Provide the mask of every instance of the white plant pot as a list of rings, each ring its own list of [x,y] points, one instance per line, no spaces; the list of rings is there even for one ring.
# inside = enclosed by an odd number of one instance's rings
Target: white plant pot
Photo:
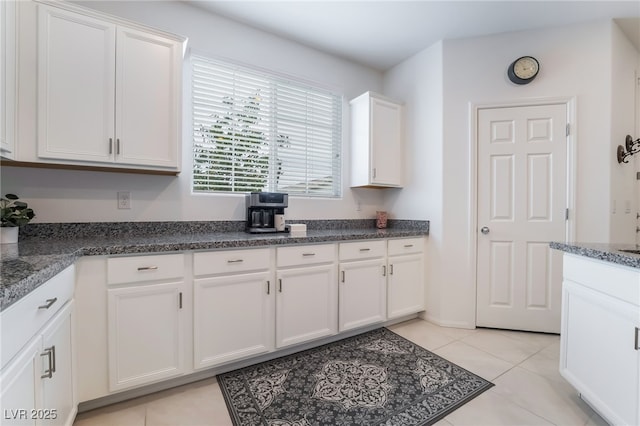
[[[0,227],[0,244],[12,244],[18,242],[18,233],[19,227]]]

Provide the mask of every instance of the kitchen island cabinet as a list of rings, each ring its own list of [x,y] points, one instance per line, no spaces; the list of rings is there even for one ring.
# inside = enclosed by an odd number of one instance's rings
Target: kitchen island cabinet
[[[640,423],[640,269],[633,268],[596,259],[565,253],[563,267],[563,291],[560,360],[560,373],[602,417],[612,424],[636,425]]]

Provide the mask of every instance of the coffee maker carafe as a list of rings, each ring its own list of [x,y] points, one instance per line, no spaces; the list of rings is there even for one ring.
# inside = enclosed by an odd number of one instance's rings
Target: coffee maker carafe
[[[247,213],[246,230],[250,233],[270,233],[281,232],[276,227],[276,215],[284,215],[284,210],[288,205],[288,194],[284,193],[262,192],[253,192],[248,194],[246,199]]]

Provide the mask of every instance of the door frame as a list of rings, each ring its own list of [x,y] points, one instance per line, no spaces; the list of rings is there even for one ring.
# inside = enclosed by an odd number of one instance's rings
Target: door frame
[[[576,204],[577,170],[577,139],[578,133],[576,103],[576,96],[573,97],[561,97],[539,98],[499,102],[469,102],[469,114],[470,120],[469,133],[470,145],[469,166],[470,170],[469,177],[469,206],[474,210],[469,216],[469,227],[471,231],[471,239],[469,247],[471,264],[473,273],[474,327],[477,326],[478,250],[477,246],[478,238],[478,144],[479,137],[478,132],[478,118],[480,110],[488,109],[553,105],[566,105],[567,120],[570,130],[567,140],[567,160],[566,177],[567,191],[566,208],[570,209],[565,231],[565,242],[575,242],[576,228],[575,208]]]

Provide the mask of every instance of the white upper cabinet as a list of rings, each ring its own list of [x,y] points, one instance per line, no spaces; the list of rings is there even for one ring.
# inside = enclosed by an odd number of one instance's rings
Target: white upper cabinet
[[[87,16],[73,11],[38,5],[37,74],[37,159],[72,161],[118,167],[151,168],[178,170],[179,158],[182,51],[182,41],[93,16]]]
[[[0,156],[11,159],[14,159],[15,139],[16,83],[16,25],[16,2],[12,0],[0,1]]]
[[[351,187],[402,187],[403,179],[402,159],[403,155],[402,126],[403,107],[400,103],[390,100],[371,92],[367,92],[351,101]]]

